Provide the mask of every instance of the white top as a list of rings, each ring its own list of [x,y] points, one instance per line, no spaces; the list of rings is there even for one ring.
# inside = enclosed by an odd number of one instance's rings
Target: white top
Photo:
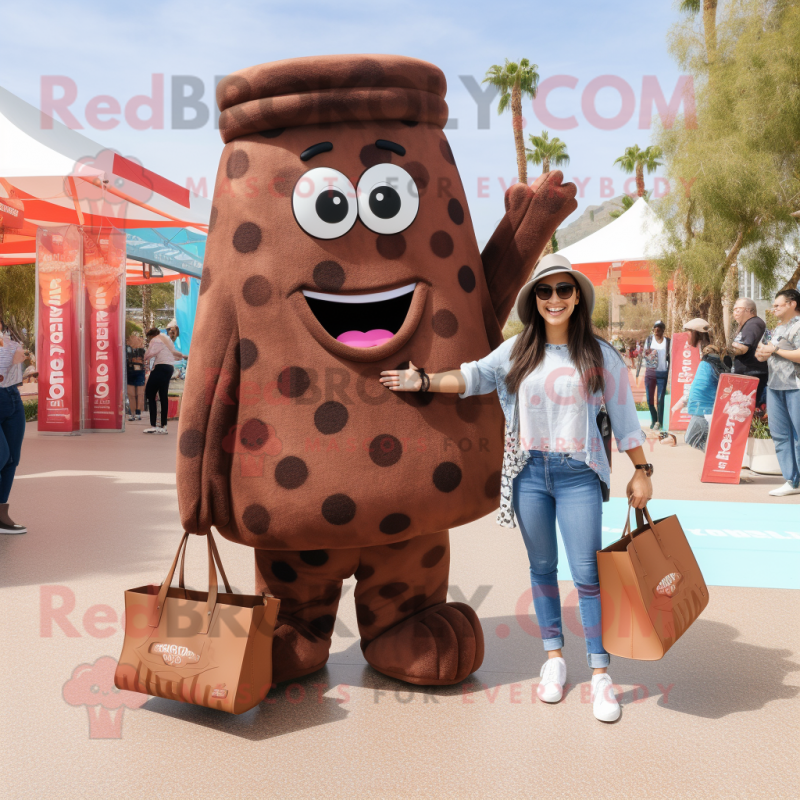
[[[21,383],[22,379],[21,373],[22,369],[21,363],[17,365],[13,364],[13,359],[16,352],[21,349],[21,345],[12,339],[8,335],[2,336],[0,342],[0,387],[7,387]]]
[[[151,340],[144,355],[144,360],[147,361],[154,359],[153,366],[162,364],[173,366],[178,357],[177,352],[171,340],[162,334]]]
[[[658,358],[658,363],[656,369],[658,371],[667,371],[666,347],[667,343],[666,337],[663,337],[659,344],[654,335],[651,340],[651,349],[656,351]]]
[[[544,358],[537,368],[522,381],[518,391],[519,404],[520,444],[523,449],[574,454],[585,452],[587,429],[587,404],[585,390],[579,374],[569,356],[567,346],[546,344]]]

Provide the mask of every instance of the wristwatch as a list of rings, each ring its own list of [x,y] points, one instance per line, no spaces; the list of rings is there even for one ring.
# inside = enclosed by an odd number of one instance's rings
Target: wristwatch
[[[651,477],[654,469],[653,465],[649,463],[639,464],[635,465],[635,469],[639,469],[644,470],[646,476]]]

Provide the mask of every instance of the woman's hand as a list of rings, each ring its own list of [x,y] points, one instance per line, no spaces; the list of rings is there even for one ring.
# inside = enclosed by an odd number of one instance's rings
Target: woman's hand
[[[653,491],[651,479],[646,474],[643,470],[637,469],[627,486],[626,493],[629,501],[634,508],[640,509],[644,509],[647,503],[653,497]]]
[[[422,380],[413,363],[409,362],[409,369],[403,370],[389,370],[381,372],[380,382],[387,388],[393,391],[419,391],[422,385]]]

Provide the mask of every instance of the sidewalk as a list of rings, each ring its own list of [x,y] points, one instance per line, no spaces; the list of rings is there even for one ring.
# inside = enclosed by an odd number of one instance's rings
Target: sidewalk
[[[328,667],[294,684],[278,687],[260,707],[238,717],[141,695],[124,698],[138,707],[123,707],[107,679],[122,646],[121,617],[124,589],[163,580],[178,543],[180,531],[174,477],[177,425],[164,437],[143,436],[141,423],[124,433],[62,438],[39,436],[29,424],[10,508],[30,529],[26,536],[0,538],[4,706],[4,796],[11,798],[295,798],[606,797],[796,797],[799,775],[796,750],[800,713],[800,591],[768,587],[800,576],[800,497],[769,498],[766,492],[782,480],[748,475],[739,487],[699,484],[702,455],[683,445],[670,449],[648,439],[647,452],[655,466],[653,512],[678,513],[711,586],[709,608],[661,662],[612,661],[610,672],[621,693],[622,719],[610,727],[594,720],[588,700],[589,680],[572,583],[562,582],[570,688],[561,704],[550,707],[534,699],[543,650],[534,634],[525,551],[518,533],[496,527],[492,515],[452,532],[451,599],[470,602],[483,620],[487,654],[482,668],[460,687],[416,688],[384,677],[366,666],[358,642],[351,580],[345,584]],[[217,537],[227,573],[239,591],[253,591],[252,551]],[[613,496],[603,515],[608,539],[623,525],[627,458],[614,453]],[[199,587],[204,581],[205,551],[192,540],[187,565],[189,584]],[[70,678],[84,664],[84,693],[74,692],[82,677]],[[742,537],[729,531],[778,533]]]

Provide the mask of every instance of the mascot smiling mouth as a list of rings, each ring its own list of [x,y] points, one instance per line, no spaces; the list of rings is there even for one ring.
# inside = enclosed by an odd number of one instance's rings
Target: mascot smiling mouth
[[[417,283],[412,283],[389,291],[355,295],[334,294],[302,290],[308,305],[317,320],[331,337],[348,346],[358,348],[377,347],[389,341],[398,333],[406,319]]]

